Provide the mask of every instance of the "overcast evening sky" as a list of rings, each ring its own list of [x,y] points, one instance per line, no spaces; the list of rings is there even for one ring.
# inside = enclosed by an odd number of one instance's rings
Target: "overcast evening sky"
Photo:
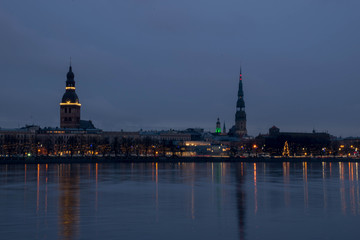
[[[249,134],[255,136],[261,132],[266,133],[271,126],[275,125],[283,131],[326,131],[337,136],[360,136],[360,30],[360,0],[192,0],[26,0],[0,0],[0,72],[1,76],[0,101],[0,128],[12,128],[34,123],[43,126],[59,126],[59,103],[65,90],[65,81],[71,55],[77,90],[82,107],[82,120],[92,119],[96,127],[106,130],[179,129],[198,127],[214,131],[217,117],[230,128],[234,123],[240,62],[242,64],[245,99]]]

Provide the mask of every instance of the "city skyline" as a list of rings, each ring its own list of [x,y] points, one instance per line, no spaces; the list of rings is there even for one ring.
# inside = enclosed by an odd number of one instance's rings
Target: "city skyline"
[[[78,85],[77,91],[84,106],[82,113],[85,119],[91,119],[96,127],[106,130],[118,130],[183,129],[189,127],[198,127],[214,131],[217,117],[229,127],[234,126],[238,80],[238,67],[242,61],[248,132],[252,137],[265,132],[274,125],[285,131],[326,131],[337,136],[360,136],[358,125],[360,116],[357,112],[360,106],[356,89],[360,86],[356,60],[359,54],[356,44],[360,36],[356,31],[358,17],[355,8],[360,4],[352,0],[346,3],[326,2],[288,4],[280,0],[273,7],[264,2],[260,8],[249,2],[229,2],[218,5],[211,1],[203,9],[199,1],[194,3],[194,9],[186,8],[189,3],[141,2],[104,2],[89,1],[85,7],[82,1],[57,2],[53,4],[44,2],[24,3],[20,8],[10,1],[3,1],[0,5],[3,38],[1,43],[2,53],[0,68],[4,79],[0,94],[1,109],[0,128],[16,127],[34,123],[43,127],[59,125],[58,101],[62,96],[69,56],[72,56]],[[289,23],[271,25],[285,20],[289,19]],[[333,13],[337,13],[337,18],[333,20]],[[202,9],[201,15],[194,14]],[[90,19],[97,12],[96,19]],[[219,14],[214,16],[213,11]]]

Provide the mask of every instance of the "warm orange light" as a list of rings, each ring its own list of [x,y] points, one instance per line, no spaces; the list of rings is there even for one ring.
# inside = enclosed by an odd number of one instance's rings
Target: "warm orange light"
[[[66,87],[66,90],[72,89],[70,90],[75,90],[75,87]]]
[[[66,103],[60,103],[61,107],[63,105],[71,106],[69,105],[74,106],[81,106],[81,104],[79,103],[72,103],[68,102]]]
[[[258,147],[257,146],[255,143],[253,146],[254,149]]]

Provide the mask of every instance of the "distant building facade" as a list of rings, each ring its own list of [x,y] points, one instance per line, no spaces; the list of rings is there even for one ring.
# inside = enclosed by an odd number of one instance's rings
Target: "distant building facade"
[[[280,129],[274,126],[269,129],[269,134],[259,135],[256,139],[256,145],[264,147],[264,151],[273,155],[281,155],[284,148],[286,141],[290,150],[290,154],[299,156],[304,155],[319,155],[327,153],[331,146],[332,138],[330,134],[322,132],[317,132],[313,131],[312,133],[298,132],[281,132]]]

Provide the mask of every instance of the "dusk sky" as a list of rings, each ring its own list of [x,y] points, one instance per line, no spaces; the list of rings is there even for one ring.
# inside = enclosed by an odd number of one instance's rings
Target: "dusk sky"
[[[214,132],[217,116],[229,129],[234,123],[240,62],[242,67],[248,131],[253,136],[266,132],[274,124],[282,131],[326,131],[337,136],[360,136],[360,30],[360,0],[226,0],[222,1],[204,0],[36,0],[28,1],[0,0],[0,71],[1,77],[0,100],[0,128],[13,128],[30,124],[36,124],[42,127],[59,126],[59,103],[65,90],[66,75],[71,57],[79,99],[82,106],[81,114],[83,120],[92,120],[96,127],[106,130],[120,130],[183,129],[191,127],[200,127]]]

